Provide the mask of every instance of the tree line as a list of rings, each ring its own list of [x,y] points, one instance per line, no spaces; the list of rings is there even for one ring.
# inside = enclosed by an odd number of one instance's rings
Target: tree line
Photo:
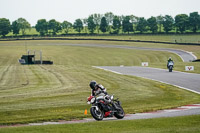
[[[173,30],[177,33],[183,33],[187,30],[192,31],[190,32],[196,33],[200,28],[200,14],[197,12],[193,12],[188,15],[186,14],[179,14],[174,17],[168,15],[162,16],[162,15],[155,17],[153,16],[147,19],[143,17],[138,17],[133,15],[123,16],[119,16],[115,15],[111,12],[103,14],[91,14],[88,18],[82,19],[76,19],[73,24],[67,21],[61,23],[53,19],[48,21],[45,19],[39,19],[34,27],[35,27],[36,31],[40,33],[41,36],[48,35],[55,35],[63,30],[67,35],[70,29],[76,30],[79,34],[82,32],[87,33],[94,34],[95,30],[99,35],[100,31],[104,33],[108,32],[110,34],[119,34],[120,32],[127,33],[136,33],[134,32],[144,33],[149,31],[152,33],[161,33],[163,30],[166,34]],[[20,18],[10,23],[9,19],[5,18],[0,18],[0,35],[4,37],[11,31],[14,35],[18,35],[21,30],[23,36],[26,34],[26,29],[30,29],[31,27],[30,23],[24,18]]]

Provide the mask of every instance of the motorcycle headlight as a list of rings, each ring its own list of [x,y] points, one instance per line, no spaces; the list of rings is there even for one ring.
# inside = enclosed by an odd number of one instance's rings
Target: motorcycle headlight
[[[112,94],[111,99],[112,101],[114,97],[114,96]]]
[[[95,98],[92,98],[90,102],[93,103],[95,102]]]

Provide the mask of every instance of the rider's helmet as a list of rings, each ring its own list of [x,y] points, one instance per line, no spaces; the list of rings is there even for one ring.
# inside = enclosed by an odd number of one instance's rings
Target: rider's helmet
[[[169,60],[172,60],[171,56],[170,58],[169,56]]]
[[[97,83],[95,82],[97,81],[92,80],[89,85],[92,90],[94,90]]]

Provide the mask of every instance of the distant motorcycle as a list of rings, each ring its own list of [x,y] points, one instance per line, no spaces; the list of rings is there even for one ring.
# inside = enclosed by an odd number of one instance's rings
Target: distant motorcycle
[[[168,64],[169,73],[170,72],[172,72],[174,66],[174,62],[172,61],[171,60]]]
[[[125,114],[123,108],[121,106],[121,102],[117,100],[119,99],[114,99],[114,97],[112,94],[111,96],[107,95],[105,96],[101,96],[97,97],[93,96],[88,97],[87,103],[92,105],[90,109],[90,112],[94,119],[98,121],[103,120],[103,118],[111,117],[115,116],[116,118],[120,119],[124,118]]]

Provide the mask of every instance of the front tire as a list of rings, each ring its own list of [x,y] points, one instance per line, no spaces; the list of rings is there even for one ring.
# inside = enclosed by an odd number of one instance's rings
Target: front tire
[[[104,115],[103,110],[102,112],[99,108],[98,111],[95,107],[91,107],[93,108],[90,108],[90,112],[94,119],[98,121],[101,121],[103,119]]]
[[[124,110],[123,109],[120,105],[118,105],[116,106],[120,109],[116,110],[118,111],[114,113],[114,115],[117,119],[121,119],[124,118],[125,114]]]

